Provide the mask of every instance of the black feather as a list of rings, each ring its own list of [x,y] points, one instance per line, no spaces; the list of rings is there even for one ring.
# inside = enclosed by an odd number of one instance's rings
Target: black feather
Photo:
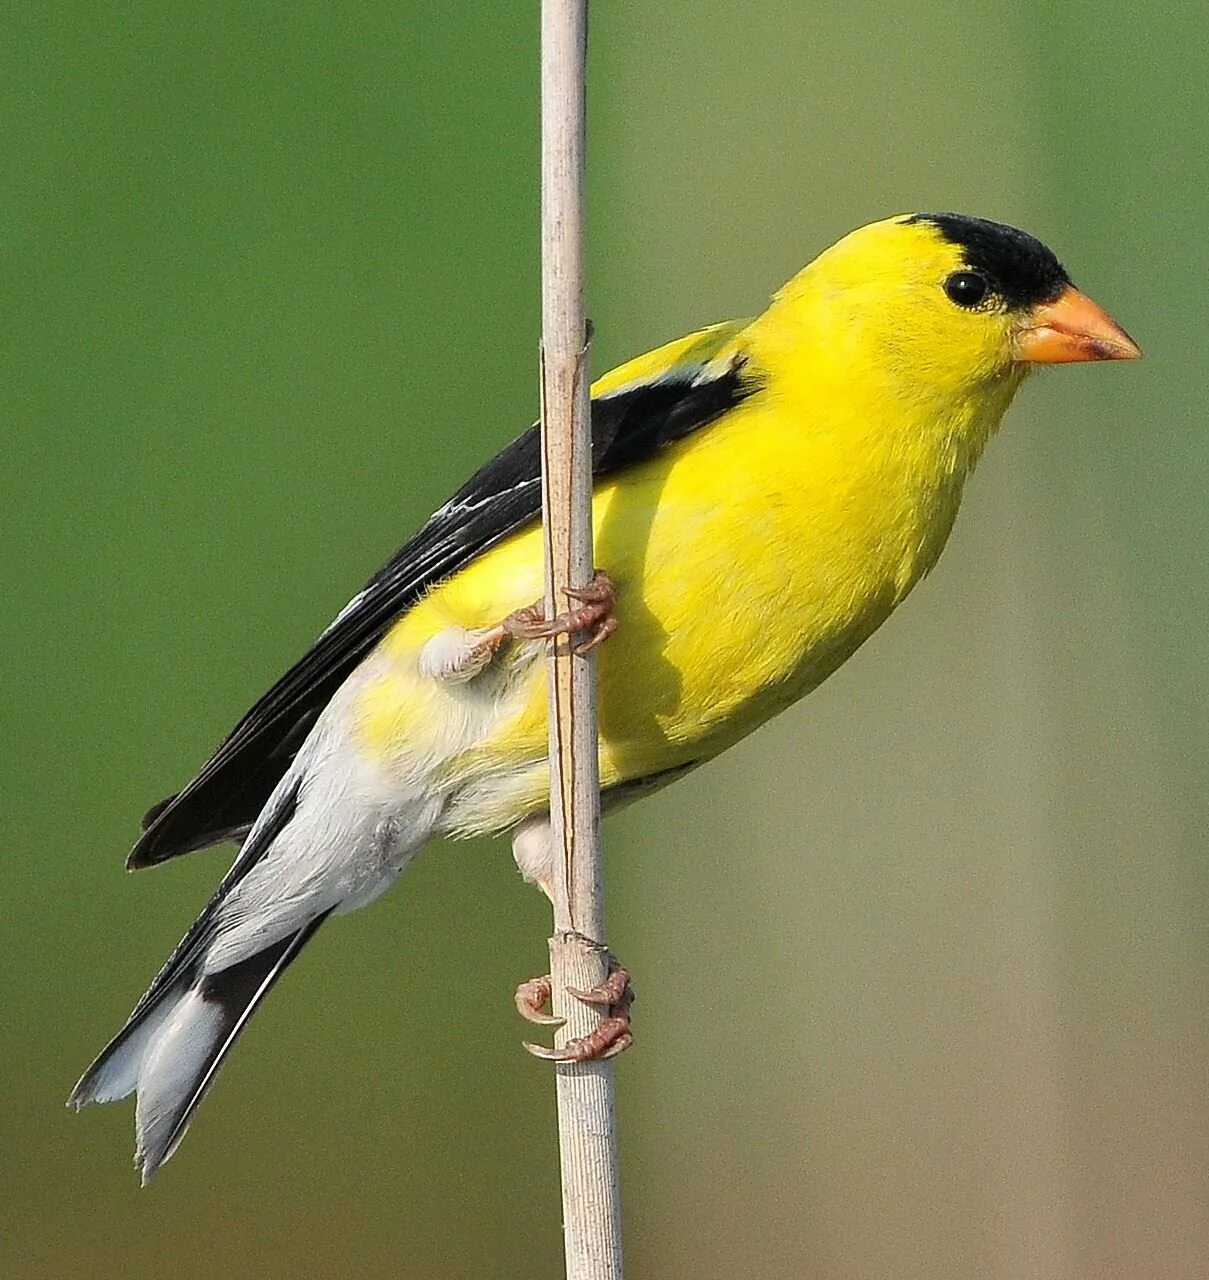
[[[254,838],[246,841],[238,856],[203,910],[187,931],[135,1006],[124,1025],[88,1068],[73,1092],[70,1102],[78,1106],[89,1099],[95,1082],[106,1064],[171,990],[190,985],[196,979],[199,959],[213,937],[215,920],[219,906],[235,886],[262,860],[295,813],[298,789],[296,784],[293,789],[279,797],[274,812],[261,825]]]
[[[198,1106],[214,1081],[223,1062],[242,1033],[255,1010],[331,912],[325,912],[289,937],[282,939],[243,961],[217,973],[206,975],[200,988],[203,1000],[219,1009],[222,1015],[213,1050],[200,1065],[197,1074],[181,1097],[179,1106],[157,1126],[154,1138],[140,1149],[138,1161],[144,1185],[179,1144]]]

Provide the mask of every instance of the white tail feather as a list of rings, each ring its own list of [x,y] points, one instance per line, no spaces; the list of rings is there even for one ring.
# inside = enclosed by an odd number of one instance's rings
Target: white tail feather
[[[174,1003],[169,1000],[145,1016],[107,1059],[103,1060],[93,1073],[85,1076],[69,1101],[77,1110],[91,1102],[106,1103],[124,1098],[136,1089],[145,1057],[152,1042],[166,1019],[173,1011]]]
[[[187,1124],[174,1133],[183,1109],[195,1092],[198,1080],[205,1072],[226,1034],[228,1021],[221,1006],[206,1001],[198,989],[189,989],[181,994],[160,1021],[142,1057],[137,1079],[136,1134],[136,1163],[144,1175],[144,1182],[173,1152],[186,1131]]]

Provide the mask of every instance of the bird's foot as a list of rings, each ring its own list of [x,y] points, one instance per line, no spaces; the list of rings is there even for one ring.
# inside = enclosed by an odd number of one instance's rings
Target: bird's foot
[[[532,1054],[549,1061],[569,1063],[610,1059],[633,1045],[630,1010],[635,997],[628,972],[610,958],[610,970],[603,982],[588,990],[568,988],[568,994],[588,1004],[608,1007],[608,1013],[594,1030],[587,1035],[570,1041],[560,1049],[551,1049],[525,1041],[524,1048]],[[517,1010],[528,1020],[541,1025],[561,1026],[566,1021],[543,1011],[551,996],[551,978],[547,975],[519,984],[515,998]]]
[[[511,613],[501,625],[507,635],[520,639],[543,639],[565,634],[571,635],[582,633],[583,637],[573,650],[580,655],[587,654],[617,630],[618,620],[615,614],[616,588],[611,576],[598,568],[588,586],[568,590],[567,594],[581,603],[579,607],[557,615],[552,619],[546,619],[543,605],[539,602]]]
[[[549,638],[557,635],[582,633],[583,637],[573,650],[580,655],[587,654],[617,629],[618,622],[614,612],[616,595],[614,583],[607,573],[597,570],[589,586],[568,591],[568,595],[581,602],[580,606],[547,620],[540,602],[515,611],[494,627],[471,629],[455,626],[439,631],[424,644],[419,656],[419,669],[422,675],[442,682],[461,683],[469,681],[486,669],[503,643],[510,638],[527,640]]]

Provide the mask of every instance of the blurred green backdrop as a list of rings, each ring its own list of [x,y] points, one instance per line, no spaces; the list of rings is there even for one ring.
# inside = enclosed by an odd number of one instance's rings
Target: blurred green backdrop
[[[717,764],[619,818],[607,829],[612,942],[638,974],[638,1049],[620,1064],[629,1274],[643,1277],[1188,1278],[1205,1275],[1209,1149],[1206,1119],[1206,485],[1207,53],[1201,6],[1069,5],[698,3],[595,5],[591,57],[591,299],[598,370],[695,325],[759,309],[770,290],[846,229],[899,210],[958,208],[1019,223],[1043,237],[1148,350],[1144,365],[1062,371],[1029,387],[975,481],[948,555],[900,616],[821,692]],[[227,863],[220,851],[127,880],[120,866],[142,808],[184,780],[228,726],[435,503],[534,414],[536,318],[536,5],[60,3],[6,9],[2,62],[4,725],[3,1119],[0,1123],[0,1272],[16,1277],[557,1277],[561,1261],[549,1072],[522,1053],[510,988],[542,964],[547,914],[498,843],[435,847],[382,904],[327,931],[258,1017],[178,1156],[148,1193],[137,1191],[128,1105],[69,1115],[61,1103],[82,1067],[116,1027]]]

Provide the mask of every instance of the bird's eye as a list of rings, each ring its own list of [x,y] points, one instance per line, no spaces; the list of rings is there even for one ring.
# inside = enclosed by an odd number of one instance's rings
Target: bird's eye
[[[943,287],[948,298],[957,305],[967,309],[974,309],[983,303],[990,292],[990,285],[986,278],[978,272],[968,271],[960,271],[951,274],[945,279]]]

